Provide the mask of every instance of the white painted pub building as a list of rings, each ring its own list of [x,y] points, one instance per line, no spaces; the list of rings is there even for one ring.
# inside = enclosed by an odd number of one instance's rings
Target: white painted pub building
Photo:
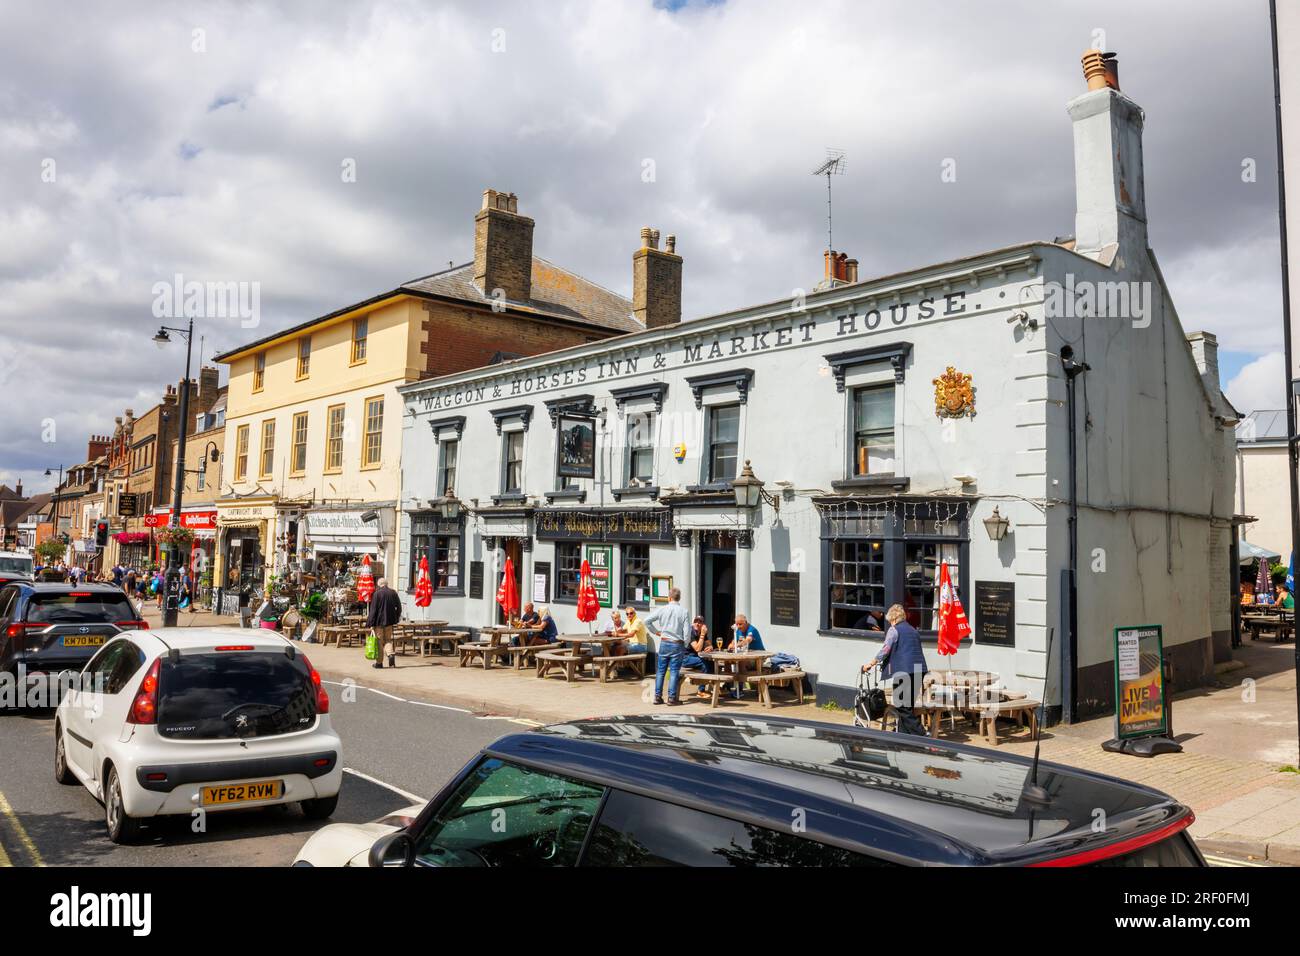
[[[678,259],[647,229],[634,268],[634,304],[647,315],[646,331],[403,386],[403,474],[397,582],[413,619],[436,618],[475,628],[500,619],[493,597],[508,556],[523,599],[550,606],[562,632],[585,630],[574,613],[580,564],[591,561],[602,603],[654,608],[672,585],[716,632],[741,611],[760,629],[767,648],[796,654],[824,699],[847,699],[859,668],[881,646],[883,611],[900,602],[926,639],[930,667],[944,667],[933,641],[938,565],[946,561],[974,630],[951,666],[987,670],[1074,720],[1113,709],[1113,628],[1160,623],[1176,687],[1204,682],[1228,651],[1235,580],[1231,562],[1234,412],[1219,391],[1214,337],[1184,332],[1147,241],[1141,147],[1142,113],[1109,76],[1068,104],[1074,130],[1077,215],[1072,239],[1022,244],[861,282],[845,256],[827,253],[827,276],[811,294],[684,322],[680,318]],[[430,609],[415,608],[411,591],[419,557],[427,555],[437,590]],[[748,460],[764,491],[754,507],[740,502],[733,483]],[[1077,512],[1077,623],[1071,628],[1071,492]]]

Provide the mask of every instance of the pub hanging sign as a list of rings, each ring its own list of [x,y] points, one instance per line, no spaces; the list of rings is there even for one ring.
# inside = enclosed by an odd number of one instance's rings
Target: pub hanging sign
[[[534,510],[535,535],[538,540],[640,543],[668,543],[672,541],[672,525],[667,509],[623,509],[581,510],[556,508]]]

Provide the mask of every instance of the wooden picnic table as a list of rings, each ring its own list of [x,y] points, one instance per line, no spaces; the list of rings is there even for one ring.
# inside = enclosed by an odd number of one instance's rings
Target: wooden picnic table
[[[540,629],[502,625],[489,625],[479,629],[480,634],[486,636],[493,647],[503,646],[501,642],[510,643],[509,638],[516,636],[531,635],[540,633]]]
[[[725,668],[734,676],[735,698],[740,699],[745,681],[744,677],[746,673],[758,673],[762,668],[762,663],[776,653],[771,651],[744,651],[740,652],[712,650],[703,651],[699,656],[716,664],[718,668]]]

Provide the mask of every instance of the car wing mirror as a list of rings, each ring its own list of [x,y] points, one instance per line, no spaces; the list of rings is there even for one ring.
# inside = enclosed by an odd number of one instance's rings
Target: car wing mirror
[[[414,857],[414,841],[404,832],[400,831],[386,835],[375,842],[369,851],[368,862],[369,867],[406,867],[412,864]]]

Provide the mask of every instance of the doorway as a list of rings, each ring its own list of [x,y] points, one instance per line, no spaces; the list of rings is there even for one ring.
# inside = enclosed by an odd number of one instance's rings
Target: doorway
[[[736,612],[735,601],[735,575],[736,569],[735,536],[728,532],[703,532],[701,536],[699,603],[698,613],[703,616],[716,647],[716,638],[722,636],[725,643],[729,643],[731,630]]]
[[[513,565],[516,593],[519,597],[519,607],[512,612],[517,616],[521,613],[525,599],[522,585],[523,557],[523,541],[519,538],[505,538],[503,545],[504,557],[502,565],[503,572],[507,560]],[[506,623],[504,612],[498,603],[497,612],[498,623]],[[495,604],[495,593],[493,599]]]

